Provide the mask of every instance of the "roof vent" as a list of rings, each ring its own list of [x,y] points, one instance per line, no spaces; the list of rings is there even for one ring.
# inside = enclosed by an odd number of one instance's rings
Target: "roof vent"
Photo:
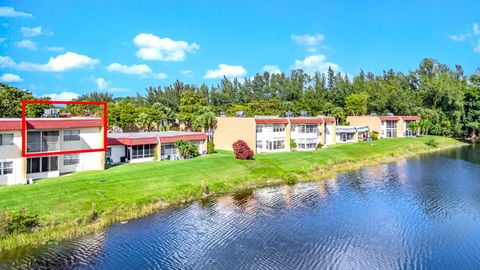
[[[286,113],[285,111],[285,115],[288,119],[289,118],[294,116],[293,112],[287,111]]]
[[[236,117],[246,117],[246,113],[243,111],[236,111]]]
[[[44,112],[43,117],[48,118],[58,118],[59,116],[59,109],[51,108],[49,109],[44,109]]]
[[[394,114],[392,113],[388,113],[385,115],[390,116],[394,116]]]
[[[308,115],[308,112],[306,111],[301,111],[300,114],[300,116],[305,117],[309,116]]]

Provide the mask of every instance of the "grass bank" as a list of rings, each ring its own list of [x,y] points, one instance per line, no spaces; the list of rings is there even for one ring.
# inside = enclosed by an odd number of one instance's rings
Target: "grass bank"
[[[337,145],[316,151],[283,153],[261,154],[256,156],[255,160],[243,161],[236,160],[231,152],[224,151],[211,155],[188,160],[155,162],[119,165],[104,171],[81,172],[71,175],[37,181],[34,185],[0,187],[0,211],[11,211],[25,208],[27,214],[39,215],[41,227],[33,233],[12,235],[0,240],[0,251],[30,244],[41,244],[51,241],[58,241],[97,231],[113,223],[144,216],[173,204],[189,202],[201,197],[201,181],[205,179],[211,193],[220,194],[251,188],[284,183],[319,180],[331,177],[336,173],[361,167],[395,160],[416,154],[463,145],[463,143],[446,137],[430,137],[386,139],[365,143]],[[436,148],[429,146],[425,143],[432,138],[440,145]]]

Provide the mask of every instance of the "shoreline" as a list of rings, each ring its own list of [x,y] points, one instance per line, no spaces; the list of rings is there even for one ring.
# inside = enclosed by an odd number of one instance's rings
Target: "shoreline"
[[[335,177],[339,174],[358,169],[396,161],[423,154],[432,153],[465,146],[469,144],[456,141],[449,144],[439,146],[435,148],[428,147],[423,149],[407,147],[400,153],[392,152],[386,155],[375,157],[368,157],[356,160],[348,158],[340,159],[329,159],[326,164],[316,165],[309,169],[304,168],[283,174],[279,177],[271,177],[263,175],[257,176],[248,175],[245,181],[228,183],[229,185],[219,188],[211,187],[207,180],[207,184],[212,191],[208,196],[202,196],[201,191],[185,197],[182,193],[175,200],[168,202],[161,199],[145,203],[139,202],[131,206],[122,205],[118,207],[102,213],[100,217],[87,224],[80,224],[67,223],[42,227],[37,231],[27,234],[16,234],[0,240],[0,252],[20,248],[28,248],[40,245],[59,242],[98,232],[113,224],[140,218],[168,209],[174,209],[207,198],[214,198],[236,193],[249,189],[255,189],[286,184],[294,184],[300,182],[310,182],[321,181]],[[94,202],[91,207],[95,208]],[[213,181],[212,185],[217,184]]]

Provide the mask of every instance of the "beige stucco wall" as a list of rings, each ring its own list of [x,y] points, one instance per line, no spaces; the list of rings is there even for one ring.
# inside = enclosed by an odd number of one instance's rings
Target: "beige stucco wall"
[[[256,126],[255,119],[250,117],[240,118],[242,117],[217,117],[217,122],[216,127],[214,131],[214,140],[215,148],[221,150],[225,150],[232,151],[232,144],[238,140],[242,140],[246,142],[251,149],[256,153]]]
[[[372,131],[377,131],[380,135],[381,133],[381,122],[380,117],[376,116],[348,116],[347,118],[347,122],[352,126],[368,126],[371,132]]]

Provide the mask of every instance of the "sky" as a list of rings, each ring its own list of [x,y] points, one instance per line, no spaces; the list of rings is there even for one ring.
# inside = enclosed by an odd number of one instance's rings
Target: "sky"
[[[330,65],[335,71],[356,75],[361,69],[378,74],[387,69],[407,72],[416,68],[423,58],[430,57],[450,66],[460,64],[468,75],[480,67],[480,1],[305,1],[301,0],[291,1],[152,1],[76,0],[10,1],[0,0],[0,81],[32,92],[38,96],[47,96],[59,100],[68,100],[92,91],[109,92],[117,96],[144,94],[147,87],[168,85],[177,80],[187,83],[215,85],[223,78],[249,78],[260,72],[287,72],[294,68],[301,68],[309,73],[326,71]]]

